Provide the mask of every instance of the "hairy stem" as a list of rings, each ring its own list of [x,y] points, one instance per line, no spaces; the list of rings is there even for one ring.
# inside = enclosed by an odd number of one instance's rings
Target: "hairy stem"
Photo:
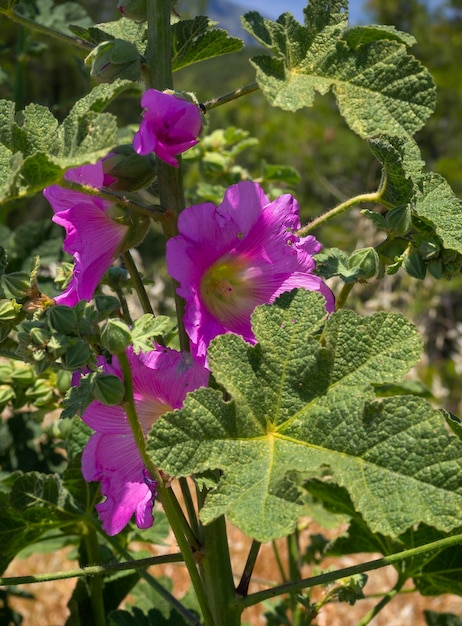
[[[454,536],[446,538],[424,545],[360,564],[308,578],[290,582],[265,590],[250,595],[245,598],[236,599],[236,603],[245,608],[259,603],[265,600],[281,595],[313,587],[319,585],[324,585],[345,577],[374,570],[406,560],[416,556],[462,544],[462,533]]]
[[[261,545],[261,543],[253,539],[251,546],[247,559],[243,572],[241,579],[236,590],[237,595],[246,596],[248,593],[248,589],[251,579],[254,568]]]
[[[144,285],[142,281],[135,263],[132,256],[128,250],[122,254],[122,258],[129,273],[143,310],[144,314],[154,314],[151,304]]]
[[[339,204],[335,207],[315,219],[307,225],[299,229],[296,233],[300,236],[305,236],[334,217],[336,217],[355,205],[365,202],[366,203],[379,203],[385,191],[387,183],[387,178],[384,172],[378,190],[374,192],[366,194],[361,194],[347,200]]]
[[[203,103],[206,111],[217,107],[249,94],[254,92],[260,89],[257,83],[254,82],[250,84],[237,89],[224,95],[210,100]]]

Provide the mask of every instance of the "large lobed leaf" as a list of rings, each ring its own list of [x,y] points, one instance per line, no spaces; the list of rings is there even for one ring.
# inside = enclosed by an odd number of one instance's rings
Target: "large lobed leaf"
[[[324,94],[331,89],[335,93],[340,111],[352,129],[362,137],[369,137],[381,133],[393,135],[411,136],[421,128],[435,107],[435,87],[429,72],[412,56],[407,53],[406,46],[416,42],[413,38],[390,27],[373,26],[348,28],[348,0],[311,0],[305,11],[305,26],[300,25],[290,13],[283,13],[275,23],[254,11],[245,14],[242,20],[243,27],[264,46],[273,52],[273,56],[258,55],[250,60],[256,69],[257,82],[272,105],[291,111],[313,104],[316,93]]]
[[[302,509],[298,491],[290,476],[293,471],[320,475],[328,468],[336,482],[347,489],[354,506],[373,531],[396,537],[412,525],[423,522],[445,531],[460,524],[462,505],[462,444],[445,430],[441,415],[423,399],[409,396],[393,397],[377,402],[371,385],[397,381],[418,359],[421,348],[420,338],[411,323],[399,315],[382,313],[364,319],[349,311],[332,314],[320,336],[325,318],[324,301],[319,295],[300,290],[282,296],[274,305],[258,307],[253,315],[253,329],[259,343],[252,347],[235,335],[223,335],[213,341],[209,351],[210,368],[214,376],[232,398],[226,402],[218,390],[201,388],[188,396],[183,409],[164,415],[153,428],[148,441],[149,452],[162,470],[174,476],[183,476],[219,468],[223,473],[217,488],[209,493],[201,518],[207,523],[224,513],[247,534],[262,542],[291,532]]]

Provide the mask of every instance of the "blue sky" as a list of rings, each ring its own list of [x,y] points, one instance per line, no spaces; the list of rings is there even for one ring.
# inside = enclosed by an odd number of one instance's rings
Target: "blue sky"
[[[233,3],[246,7],[250,10],[256,10],[267,17],[276,18],[283,12],[291,12],[297,20],[303,23],[303,9],[308,5],[308,0],[232,0]],[[359,23],[365,20],[363,8],[364,0],[350,0],[349,5],[349,11],[350,23]],[[441,4],[441,0],[427,0],[427,4],[431,7],[437,6]]]

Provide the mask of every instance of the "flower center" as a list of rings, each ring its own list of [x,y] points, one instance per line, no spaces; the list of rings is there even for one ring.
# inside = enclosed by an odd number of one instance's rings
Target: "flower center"
[[[201,282],[201,297],[207,308],[219,321],[228,325],[247,317],[259,302],[254,272],[246,259],[228,256],[222,258],[209,268],[204,275]]]

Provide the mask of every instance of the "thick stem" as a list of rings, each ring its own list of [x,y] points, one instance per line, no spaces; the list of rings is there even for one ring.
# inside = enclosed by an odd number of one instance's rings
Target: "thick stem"
[[[101,574],[97,574],[89,577],[88,582],[90,589],[90,597],[94,622],[95,626],[106,626],[106,620],[103,593],[103,578]],[[87,558],[91,564],[101,561],[98,539],[96,532],[93,527],[88,527],[83,536]]]
[[[350,293],[354,287],[355,283],[347,283],[342,286],[342,288],[340,292],[336,299],[335,306],[335,310],[337,311],[343,308]]]
[[[240,622],[241,609],[234,603],[236,595],[228,545],[225,518],[222,516],[203,528],[203,535],[205,542],[205,555],[202,561],[202,568],[207,596],[213,616],[215,626],[239,626]]]

